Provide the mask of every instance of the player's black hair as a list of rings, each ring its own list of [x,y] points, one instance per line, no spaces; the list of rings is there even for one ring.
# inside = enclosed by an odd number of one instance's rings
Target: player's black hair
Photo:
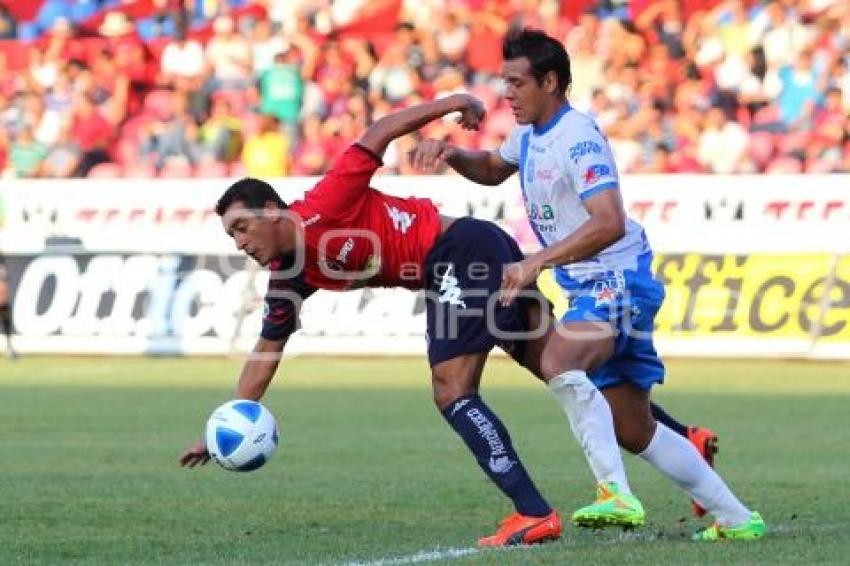
[[[548,72],[555,72],[558,82],[559,91],[564,94],[570,86],[572,81],[570,62],[569,57],[562,43],[551,37],[542,31],[530,28],[525,28],[509,32],[503,41],[502,50],[503,60],[507,61],[524,57],[528,58],[531,68],[531,72],[539,85]]]
[[[229,207],[236,202],[242,202],[246,208],[256,210],[261,209],[270,201],[283,209],[289,208],[272,186],[262,180],[246,177],[232,184],[219,199],[215,207],[216,215],[223,216]]]

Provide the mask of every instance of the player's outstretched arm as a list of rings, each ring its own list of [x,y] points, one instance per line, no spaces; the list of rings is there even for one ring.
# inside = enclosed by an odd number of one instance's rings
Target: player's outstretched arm
[[[410,153],[410,158],[413,165],[420,170],[431,171],[435,170],[440,163],[445,163],[466,178],[479,184],[491,186],[499,185],[517,170],[515,166],[506,162],[496,150],[469,150],[461,148],[442,140],[429,139],[420,141]]]
[[[260,337],[253,350],[244,364],[237,383],[236,392],[236,398],[258,401],[262,398],[278,367],[286,340],[271,340]]]
[[[258,400],[263,396],[277,369],[286,340],[271,340],[260,338],[243,366],[236,388],[236,398]],[[196,442],[184,451],[179,460],[181,466],[195,467],[197,465],[204,465],[211,460],[204,439]]]
[[[388,145],[392,140],[417,130],[429,122],[453,112],[461,112],[458,122],[466,129],[477,129],[484,117],[485,111],[482,103],[476,98],[467,94],[454,94],[447,97],[413,106],[387,115],[381,118],[369,127],[360,138],[357,143],[377,155],[382,157]]]

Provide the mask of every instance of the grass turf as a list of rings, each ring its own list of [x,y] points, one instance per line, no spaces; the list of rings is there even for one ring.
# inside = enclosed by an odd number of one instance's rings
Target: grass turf
[[[194,470],[180,469],[175,460],[184,447],[199,437],[206,414],[231,394],[239,360],[224,359],[44,358],[0,363],[0,564],[261,564],[339,564],[383,560],[388,564],[429,558],[421,552],[469,547],[511,510],[431,404],[427,365],[420,359],[300,359],[284,361],[265,401],[280,421],[281,451],[266,468],[251,474],[228,473],[212,465]],[[648,511],[648,526],[633,532],[566,530],[561,541],[540,547],[476,553],[442,561],[463,564],[596,563],[600,564],[847,563],[850,521],[846,407],[850,401],[850,365],[777,361],[698,361],[671,361],[669,384],[657,389],[656,399],[685,421],[711,425],[721,436],[720,471],[743,500],[762,512],[769,525],[769,538],[749,544],[694,544],[688,535],[706,521],[692,519],[685,496],[638,459],[626,456],[632,484]],[[547,498],[565,516],[592,498],[592,479],[556,405],[542,387],[506,360],[493,360],[486,369],[483,393],[506,423],[528,469]]]

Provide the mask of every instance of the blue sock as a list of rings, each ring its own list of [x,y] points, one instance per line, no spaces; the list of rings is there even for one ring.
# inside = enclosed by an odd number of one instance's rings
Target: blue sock
[[[521,462],[513,447],[507,430],[498,418],[485,404],[478,394],[473,394],[458,398],[442,411],[443,416],[463,440],[475,457],[479,465],[500,490],[512,500],[517,512],[527,516],[544,517],[553,511],[540,494]]]

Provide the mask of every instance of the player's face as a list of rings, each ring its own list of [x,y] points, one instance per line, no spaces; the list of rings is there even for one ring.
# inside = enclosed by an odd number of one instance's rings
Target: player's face
[[[548,94],[531,73],[531,66],[529,60],[525,57],[504,61],[501,75],[505,85],[505,98],[509,103],[515,118],[518,124],[537,124],[545,112]]]
[[[237,249],[243,251],[264,267],[279,254],[277,250],[275,224],[267,214],[265,210],[249,210],[242,201],[236,201],[227,209],[222,217],[223,226],[226,232],[235,242]]]

